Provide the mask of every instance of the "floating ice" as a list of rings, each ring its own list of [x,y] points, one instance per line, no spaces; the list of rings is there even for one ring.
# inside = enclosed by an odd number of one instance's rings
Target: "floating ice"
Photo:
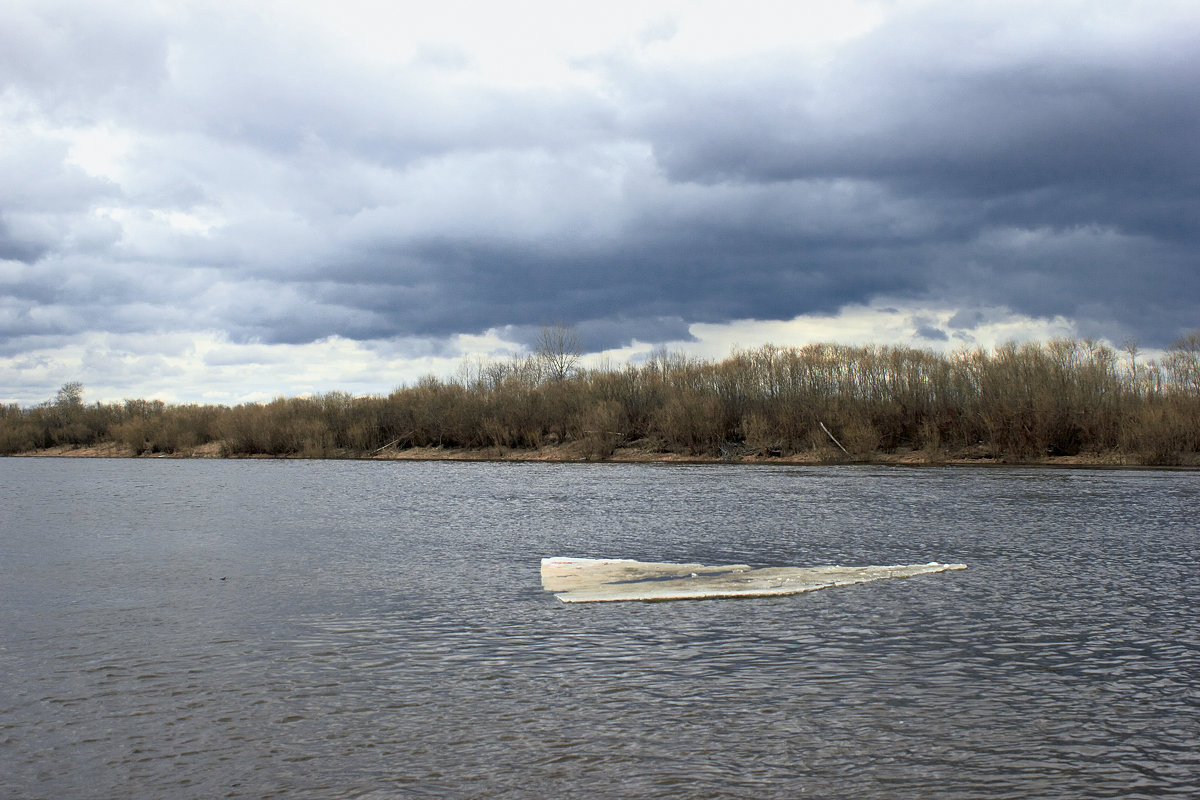
[[[602,559],[556,557],[541,559],[541,577],[543,588],[564,602],[647,601],[777,596],[879,580],[966,569],[966,565],[934,562],[916,565],[847,567],[841,566],[753,568],[743,564],[708,566],[696,563],[641,562],[628,559]]]

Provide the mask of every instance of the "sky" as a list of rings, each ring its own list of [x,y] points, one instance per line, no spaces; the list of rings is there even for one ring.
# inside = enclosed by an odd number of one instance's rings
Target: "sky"
[[[1154,352],[1200,324],[1200,5],[1191,0],[776,2],[487,2],[8,0],[0,4],[0,402],[30,405],[50,399],[65,382],[82,381],[87,402],[153,397],[170,402],[234,403],[333,391],[380,395],[430,374],[450,379],[477,360],[520,357],[548,324],[574,327],[592,364],[634,363],[661,348],[716,360],[739,348],[824,342],[910,346],[946,351],[1074,335]]]

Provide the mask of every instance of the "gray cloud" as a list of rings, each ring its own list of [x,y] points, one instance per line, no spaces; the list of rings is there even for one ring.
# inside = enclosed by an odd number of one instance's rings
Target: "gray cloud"
[[[1112,10],[1128,24],[1092,25],[1085,6],[933,4],[902,15],[823,59],[796,50],[697,64],[654,62],[627,48],[583,62],[594,80],[555,90],[495,87],[470,77],[471,56],[454,46],[430,44],[399,68],[367,64],[330,50],[321,33],[298,24],[272,31],[248,12],[176,14],[65,4],[16,6],[0,13],[0,120],[11,144],[0,157],[0,259],[25,265],[0,272],[0,336],[11,353],[33,336],[52,337],[99,331],[218,330],[239,342],[300,343],[335,335],[354,339],[435,338],[499,328],[525,332],[560,319],[576,325],[589,348],[686,338],[688,323],[790,318],[884,298],[963,310],[948,327],[962,333],[980,324],[979,307],[1076,320],[1085,332],[1161,345],[1199,324],[1200,262],[1195,245],[1200,224],[1200,61],[1194,57],[1200,14],[1177,4]],[[131,136],[119,183],[88,174],[71,161],[66,140],[45,130],[106,125]],[[946,330],[921,322],[917,336],[946,341]],[[664,23],[655,40],[669,40],[675,29]]]
[[[89,3],[85,6],[60,0],[39,0],[35,2],[16,1],[0,7],[0,87],[35,105],[38,113],[78,121],[82,108],[104,103],[134,102],[154,91],[167,76],[168,31],[163,18],[144,3]]]
[[[839,53],[832,63],[815,67],[799,55],[769,54],[754,62],[717,65],[700,74],[660,74],[624,76],[632,107],[647,109],[636,122],[649,133],[662,163],[680,180],[791,180],[799,178],[849,176],[971,197],[1004,197],[1014,192],[1068,184],[1099,186],[1178,180],[1179,169],[1196,175],[1191,138],[1200,114],[1200,101],[1195,94],[1197,14],[1185,14],[1159,29],[1116,42],[1071,6],[1008,7],[932,4],[914,14],[899,17]],[[1032,17],[1051,32],[1035,40],[1024,34]]]
[[[45,253],[45,249],[27,241],[23,241],[13,235],[2,216],[0,216],[0,260],[33,263]]]
[[[880,294],[1001,304],[1038,316],[1068,315],[1100,330],[1111,320],[1160,343],[1195,320],[1198,266],[1194,248],[1200,213],[1200,138],[1200,63],[1193,56],[1200,18],[1194,12],[1118,43],[1071,12],[1047,20],[1055,34],[1032,44],[1018,35],[1023,16],[993,17],[971,6],[971,17],[957,18],[940,4],[912,17],[900,17],[819,68],[798,57],[765,56],[757,62],[717,66],[701,74],[619,72],[633,108],[647,109],[634,119],[669,175],[676,181],[801,186],[817,180],[854,179],[887,191],[903,211],[896,226],[880,229],[876,220],[862,219],[863,243],[843,247],[849,267],[836,273],[844,293],[826,287],[835,302],[869,299]],[[771,263],[760,254],[769,247],[808,278],[827,275],[829,251],[819,236],[798,235],[789,241],[747,240],[748,263]],[[757,269],[758,276],[787,286],[788,270]],[[911,239],[895,233],[920,220]]]

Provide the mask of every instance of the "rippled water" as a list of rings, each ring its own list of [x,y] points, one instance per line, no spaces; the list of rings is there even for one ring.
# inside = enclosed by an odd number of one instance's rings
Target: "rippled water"
[[[320,798],[330,797],[1040,798],[1200,796],[1200,476],[1195,473],[997,469],[759,468],[716,466],[0,459],[0,794],[5,797]],[[537,562],[545,554],[777,565],[966,561],[969,570],[772,599],[568,606],[540,590]]]

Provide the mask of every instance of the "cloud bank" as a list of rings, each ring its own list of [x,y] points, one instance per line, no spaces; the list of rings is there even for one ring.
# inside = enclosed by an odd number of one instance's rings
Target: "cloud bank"
[[[7,3],[0,11],[0,367],[8,402],[48,397],[64,370],[118,395],[156,381],[176,397],[204,397],[205,359],[222,347],[229,383],[219,398],[238,398],[236,367],[248,378],[263,357],[330,359],[307,382],[336,389],[345,347],[373,354],[370,370],[390,370],[362,390],[384,391],[420,368],[444,369],[482,341],[503,350],[528,342],[541,324],[575,324],[591,352],[686,342],[739,326],[794,322],[787,345],[808,320],[833,320],[874,308],[881,341],[943,347],[982,341],[1006,321],[1158,347],[1200,324],[1200,92],[1200,10],[1192,3],[860,3],[823,13],[818,4],[620,4],[590,11],[532,4],[518,18],[469,2],[430,9],[414,4],[329,3],[240,5],[43,2]],[[279,394],[303,389],[279,370]]]

